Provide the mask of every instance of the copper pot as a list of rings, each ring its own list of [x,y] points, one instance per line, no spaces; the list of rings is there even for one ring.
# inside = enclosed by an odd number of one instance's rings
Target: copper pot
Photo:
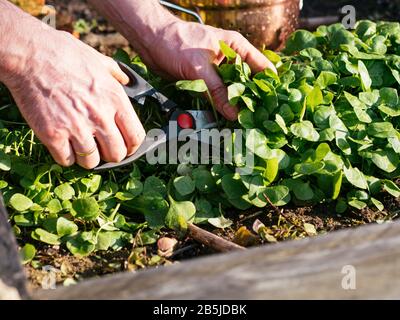
[[[255,45],[260,48],[265,47],[275,50],[282,49],[288,37],[298,26],[298,22],[300,10],[300,0],[171,0],[175,3],[186,8],[196,10],[204,20],[206,24],[221,28],[239,31]],[[183,12],[179,15],[184,19],[191,20],[193,18]]]
[[[11,0],[11,2],[17,5],[27,12],[33,15],[39,15],[42,13],[43,7],[45,4],[45,0]]]

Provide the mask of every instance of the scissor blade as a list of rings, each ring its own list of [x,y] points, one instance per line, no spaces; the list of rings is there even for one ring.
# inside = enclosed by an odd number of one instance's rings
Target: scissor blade
[[[156,140],[154,137],[150,137],[146,136],[145,140],[136,152],[131,156],[118,163],[107,163],[99,166],[94,169],[94,171],[101,171],[113,169],[125,166],[137,160],[160,145],[167,142],[167,133],[159,135]]]

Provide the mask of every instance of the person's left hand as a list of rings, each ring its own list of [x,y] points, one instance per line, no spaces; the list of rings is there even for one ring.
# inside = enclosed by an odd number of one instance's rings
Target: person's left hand
[[[161,75],[178,80],[183,79],[189,80],[204,79],[210,91],[211,95],[218,110],[224,117],[230,120],[236,120],[238,113],[238,108],[229,104],[228,99],[227,90],[217,72],[214,65],[218,65],[223,61],[223,56],[220,50],[219,40],[223,40],[242,57],[243,60],[248,63],[254,73],[269,68],[276,72],[274,65],[259,51],[247,40],[239,33],[232,31],[228,31],[194,23],[186,22],[179,20],[175,20],[161,31],[152,42],[153,46],[139,49],[139,54],[150,68]]]

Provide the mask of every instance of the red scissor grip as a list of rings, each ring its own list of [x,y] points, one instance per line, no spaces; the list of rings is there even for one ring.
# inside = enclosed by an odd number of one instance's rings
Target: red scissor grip
[[[194,122],[193,118],[190,114],[186,113],[181,113],[177,118],[177,122],[180,128],[185,129],[194,129]]]

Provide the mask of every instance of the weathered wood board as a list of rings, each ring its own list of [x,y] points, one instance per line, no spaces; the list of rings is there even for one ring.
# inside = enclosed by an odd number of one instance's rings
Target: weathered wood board
[[[33,297],[37,299],[340,299],[379,299],[400,298],[400,222],[379,225],[373,225],[336,232],[323,236],[261,247],[249,250],[200,258],[172,266],[133,273],[125,273],[87,281],[71,287],[58,289],[51,291],[37,291]],[[351,289],[354,284],[356,289]]]
[[[20,261],[17,249],[18,248],[10,226],[7,220],[7,214],[1,194],[0,196],[0,299],[17,299],[19,294],[22,297],[27,297],[26,280]]]

